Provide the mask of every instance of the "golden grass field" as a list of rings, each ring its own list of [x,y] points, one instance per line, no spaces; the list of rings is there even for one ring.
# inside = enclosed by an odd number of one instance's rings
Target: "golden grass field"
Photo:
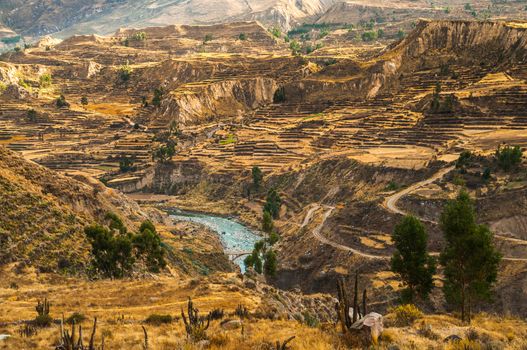
[[[99,345],[104,334],[106,349],[143,349],[144,338],[142,326],[147,329],[149,349],[200,349],[199,345],[193,344],[187,340],[184,325],[181,319],[181,309],[186,309],[187,298],[191,296],[195,305],[203,315],[216,308],[224,309],[226,318],[237,319],[233,312],[240,303],[246,306],[253,315],[261,305],[261,298],[253,291],[245,288],[238,274],[217,274],[207,277],[181,280],[168,276],[145,280],[91,281],[73,279],[52,275],[38,275],[32,271],[28,271],[23,277],[7,274],[7,278],[0,282],[0,334],[9,334],[13,336],[0,343],[0,349],[52,349],[59,339],[60,327],[57,323],[48,328],[40,329],[36,335],[28,338],[20,336],[18,332],[23,326],[20,321],[33,319],[36,315],[35,306],[38,300],[48,299],[51,304],[51,316],[55,319],[68,318],[74,311],[85,315],[86,319],[82,324],[84,332],[84,342],[87,343],[94,317],[98,318],[96,341]],[[527,345],[527,324],[519,319],[480,314],[475,317],[469,327],[450,315],[424,315],[409,325],[399,325],[394,314],[387,314],[385,318],[385,329],[377,348],[385,349],[396,344],[400,349],[430,349],[457,348],[443,343],[443,339],[450,335],[455,334],[465,339],[469,334],[483,344],[494,344],[493,349],[524,349]],[[296,336],[289,345],[293,350],[347,349],[341,342],[338,325],[334,323],[322,323],[315,327],[310,327],[295,320],[264,319],[251,316],[243,321],[243,328],[224,330],[220,325],[220,321],[212,321],[207,333],[210,341],[209,349],[274,349],[271,344]],[[171,324],[155,325],[144,323],[145,319],[151,314],[172,315],[175,319]],[[484,349],[475,342],[468,349]]]

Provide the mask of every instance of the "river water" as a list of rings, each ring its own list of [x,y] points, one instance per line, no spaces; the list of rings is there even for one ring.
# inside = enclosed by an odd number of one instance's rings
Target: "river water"
[[[186,212],[176,209],[174,209],[169,212],[172,219],[180,221],[188,221],[201,224],[211,229],[217,233],[220,239],[226,253],[230,256],[235,255],[239,253],[252,251],[255,243],[263,238],[252,230],[233,219],[199,213],[194,213]],[[243,262],[243,256],[242,258],[236,259],[235,262],[241,268],[242,272],[245,272],[245,268]]]

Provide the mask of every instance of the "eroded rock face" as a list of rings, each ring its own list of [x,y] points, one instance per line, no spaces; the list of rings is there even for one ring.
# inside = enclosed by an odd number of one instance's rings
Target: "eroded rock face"
[[[476,59],[481,61],[488,60],[496,61],[500,58],[510,57],[511,60],[524,57],[527,46],[527,28],[519,24],[503,22],[450,21],[421,21],[414,32],[402,41],[394,46],[392,51],[401,53],[405,62],[418,61],[421,56],[435,51],[442,52],[448,51],[450,55],[457,54],[457,58]]]
[[[180,124],[193,124],[218,118],[224,116],[234,116],[238,115],[240,110],[244,112],[258,107],[267,103],[272,102],[274,93],[277,88],[276,82],[269,78],[258,77],[253,79],[233,80],[228,80],[204,86],[199,93],[195,92],[191,93],[179,92],[175,92],[163,103],[162,110],[163,117],[170,117],[178,120]]]

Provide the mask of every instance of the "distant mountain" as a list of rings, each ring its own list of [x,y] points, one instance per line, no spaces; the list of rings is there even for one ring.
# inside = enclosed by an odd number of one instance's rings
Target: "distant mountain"
[[[210,24],[244,20],[258,20],[267,25],[276,25],[288,30],[294,23],[300,22],[321,13],[334,4],[337,0],[66,0],[62,1],[50,0],[3,0],[0,4],[0,21],[16,32],[25,36],[40,36],[54,33],[59,37],[66,37],[75,34],[109,34],[121,27],[141,27],[174,24]]]

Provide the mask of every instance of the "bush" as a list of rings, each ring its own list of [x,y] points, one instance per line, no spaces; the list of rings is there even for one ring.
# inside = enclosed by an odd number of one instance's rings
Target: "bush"
[[[57,108],[69,108],[70,106],[70,105],[66,100],[65,96],[61,94],[56,100],[56,104]]]
[[[121,82],[125,83],[129,81],[131,77],[133,71],[129,64],[127,63],[119,68],[118,73],[118,77]]]
[[[285,89],[282,87],[281,87],[277,89],[274,94],[273,101],[275,103],[282,103],[286,101]]]
[[[306,312],[303,313],[304,322],[308,327],[315,328],[319,326],[320,322],[317,317],[306,311]]]
[[[137,258],[143,258],[150,272],[158,273],[161,269],[166,267],[165,252],[161,245],[161,239],[154,226],[149,220],[142,223],[140,228],[140,232],[132,238],[134,247],[137,252]]]
[[[415,321],[423,316],[422,312],[413,304],[404,304],[406,305],[401,305],[391,309],[390,312],[394,314],[396,324],[400,326],[407,326],[411,325]]]
[[[51,316],[47,315],[38,315],[33,321],[34,326],[41,328],[45,328],[50,326],[52,324],[53,320]]]
[[[464,150],[466,151],[461,152],[461,153],[456,163],[456,168],[460,168],[461,167],[469,164],[469,162],[473,155],[472,154],[470,151]]]
[[[85,227],[85,233],[92,247],[93,263],[96,271],[105,277],[114,278],[121,278],[127,275],[131,272],[135,260],[132,254],[132,243],[129,234],[121,234],[115,235],[106,228],[98,225]]]
[[[151,314],[145,319],[145,323],[157,326],[164,324],[169,324],[173,322],[173,317],[170,315],[155,314]]]
[[[508,145],[504,147],[498,147],[495,156],[499,167],[505,171],[508,171],[515,167],[516,167],[520,164],[522,159],[523,153],[520,147],[516,146],[512,147]]]
[[[378,37],[378,33],[374,31],[369,31],[362,33],[361,37],[362,41],[366,42],[370,42],[376,40]]]
[[[39,77],[39,83],[40,87],[44,87],[43,88],[51,86],[52,82],[52,79],[51,74],[47,73],[43,74]]]
[[[79,324],[86,320],[86,316],[84,314],[76,312],[73,313],[73,314],[66,319],[66,323],[71,324],[74,322],[76,323],[74,324]]]

